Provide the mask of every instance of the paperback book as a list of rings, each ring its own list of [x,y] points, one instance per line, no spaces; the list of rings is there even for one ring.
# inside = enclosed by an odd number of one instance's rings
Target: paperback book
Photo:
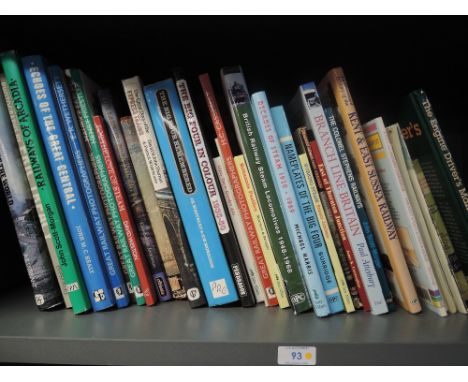
[[[43,234],[31,192],[22,163],[17,144],[3,94],[0,89],[0,178],[5,196],[14,225],[18,241],[32,288],[36,305],[39,310],[48,310],[63,305],[63,301],[60,289],[56,279]]]
[[[190,134],[183,115],[182,108],[177,96],[177,91],[173,81],[169,79],[145,87],[144,91],[154,128],[165,163],[167,171],[180,213],[181,217],[200,277],[208,304],[210,306],[222,305],[237,301],[238,297],[217,229],[215,220],[209,204],[209,199],[203,184],[202,176],[191,141]]]

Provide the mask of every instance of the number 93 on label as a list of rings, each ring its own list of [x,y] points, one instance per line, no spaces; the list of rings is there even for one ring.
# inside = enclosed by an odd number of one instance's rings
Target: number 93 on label
[[[278,365],[293,365],[312,366],[317,364],[317,352],[315,346],[278,346],[277,361]]]

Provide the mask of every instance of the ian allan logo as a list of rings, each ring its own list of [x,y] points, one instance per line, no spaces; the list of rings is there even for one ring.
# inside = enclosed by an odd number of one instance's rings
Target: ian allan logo
[[[293,305],[296,305],[301,303],[305,301],[305,294],[301,292],[302,293],[297,293],[291,296],[291,301]]]

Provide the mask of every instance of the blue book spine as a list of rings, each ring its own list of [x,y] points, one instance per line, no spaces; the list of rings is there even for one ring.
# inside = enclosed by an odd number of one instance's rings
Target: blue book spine
[[[358,217],[361,223],[362,227],[374,265],[382,290],[384,296],[389,310],[395,310],[392,293],[385,273],[385,270],[381,261],[380,255],[371,227],[363,202],[360,195],[359,191],[344,144],[341,136],[344,129],[339,127],[339,120],[335,116],[331,107],[325,107],[324,113],[328,121],[332,138],[335,145],[346,176],[346,178],[356,209]]]
[[[315,313],[319,316],[325,316],[331,313],[332,310],[327,301],[324,284],[316,263],[316,251],[313,251],[304,223],[301,216],[296,197],[288,171],[286,162],[281,147],[271,114],[266,94],[262,91],[252,95],[252,100],[255,118],[266,155],[269,169],[272,175],[275,188],[280,200],[281,209],[289,232],[296,256],[300,265],[303,277],[309,291],[312,301]]]
[[[99,248],[96,241],[86,212],[87,208],[76,180],[75,170],[72,163],[47,77],[43,59],[39,56],[29,56],[22,59],[24,73],[42,137],[60,199],[76,254],[93,308],[96,312],[108,308],[115,304],[114,296],[101,259],[99,255]]]
[[[79,130],[77,118],[72,107],[72,103],[63,72],[61,68],[57,66],[49,66],[48,72],[51,83],[53,89],[63,128],[65,132],[70,150],[73,158],[82,192],[86,201],[88,211],[96,237],[98,241],[102,258],[104,262],[116,302],[118,308],[129,306],[130,300],[125,282],[106,219],[90,164],[86,152],[85,145]]]
[[[296,147],[291,132],[283,106],[279,106],[271,109],[272,118],[279,138],[290,176],[293,181],[295,193],[299,204],[303,220],[306,225],[309,239],[312,245],[316,261],[319,265],[320,274],[330,308],[332,313],[340,312],[344,310],[344,305],[341,297],[336,279],[323,235],[319,224],[317,215],[309,189],[299,159]]]
[[[221,305],[237,301],[238,297],[219,235],[197,160],[175,85],[172,78],[144,87],[145,95],[156,135],[162,154],[187,236],[207,299],[209,306]]]

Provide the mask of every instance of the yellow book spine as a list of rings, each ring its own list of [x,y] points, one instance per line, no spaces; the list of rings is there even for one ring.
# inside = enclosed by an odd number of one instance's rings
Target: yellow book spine
[[[411,313],[421,312],[421,306],[407,266],[395,227],[369,150],[344,74],[341,68],[335,68],[328,73],[325,85],[329,84],[338,106],[339,112],[342,118],[346,135],[345,141],[350,155],[354,161],[365,204],[368,210],[370,222],[380,250],[383,255],[387,257],[404,300],[399,301],[404,308]]]
[[[355,312],[355,309],[352,298],[347,285],[346,280],[331,233],[316,185],[311,167],[306,153],[298,155],[306,180],[317,215],[318,219],[331,261],[341,296],[347,313]]]
[[[278,303],[281,308],[285,308],[289,307],[289,304],[283,279],[278,266],[274,257],[268,236],[268,232],[261,213],[250,176],[245,160],[242,154],[234,157],[234,162],[240,177],[240,181],[246,197],[248,207],[250,211],[256,232],[264,255],[268,270],[272,279],[273,285],[278,301]]]

